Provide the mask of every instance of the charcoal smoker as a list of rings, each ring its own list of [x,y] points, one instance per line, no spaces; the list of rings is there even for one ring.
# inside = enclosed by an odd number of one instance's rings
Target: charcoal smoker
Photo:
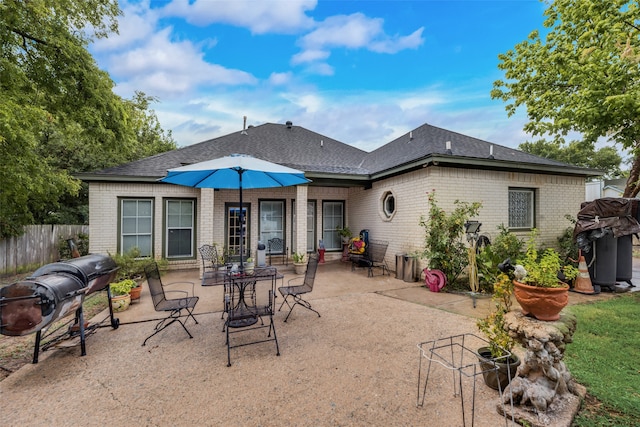
[[[45,333],[50,325],[75,311],[75,318],[68,331],[68,336],[80,336],[81,356],[86,355],[84,318],[82,306],[85,296],[107,288],[111,328],[117,329],[120,321],[113,316],[109,283],[113,281],[118,268],[112,257],[95,254],[49,264],[38,269],[30,277],[0,289],[0,334],[11,336],[22,336],[36,332],[33,363],[37,363],[42,340],[50,335]],[[43,345],[42,349],[45,350],[52,344],[66,337],[65,334]]]

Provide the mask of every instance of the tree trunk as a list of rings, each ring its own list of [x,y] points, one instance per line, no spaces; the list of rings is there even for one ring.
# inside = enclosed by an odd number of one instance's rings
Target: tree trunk
[[[640,153],[636,152],[634,154],[634,158],[624,192],[623,197],[627,198],[631,198],[636,197],[640,190]],[[640,145],[637,142],[636,146]]]

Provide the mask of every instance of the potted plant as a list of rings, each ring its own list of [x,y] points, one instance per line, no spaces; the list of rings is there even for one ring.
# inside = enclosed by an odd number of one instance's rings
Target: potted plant
[[[504,315],[510,311],[512,302],[513,284],[512,278],[505,272],[498,274],[493,287],[492,301],[494,305],[492,311],[484,318],[477,321],[478,328],[486,337],[488,341],[488,346],[477,349],[485,383],[490,387],[496,390],[504,390],[511,379],[515,378],[517,369],[521,363],[519,358],[512,351],[516,341],[505,328]]]
[[[307,255],[303,252],[293,252],[292,257],[295,270],[295,273],[299,275],[304,274],[306,271],[305,255]]]
[[[539,320],[552,321],[559,319],[561,310],[568,304],[568,295],[569,285],[565,282],[574,279],[578,273],[578,269],[572,265],[563,265],[559,254],[554,248],[548,248],[540,253],[537,248],[536,236],[537,232],[534,228],[526,245],[526,251],[523,258],[518,261],[524,268],[523,274],[514,281],[514,294],[525,315],[530,314]]]
[[[253,258],[250,257],[246,259],[244,263],[244,273],[248,275],[253,275],[254,273],[254,266],[255,266]]]
[[[344,244],[348,244],[350,240],[353,235],[349,227],[345,226],[346,227],[337,227],[336,229],[341,238],[342,243]]]
[[[131,301],[130,292],[132,288],[137,284],[133,279],[125,279],[120,281],[111,283],[110,285],[111,296],[111,300],[112,308],[114,312],[120,312],[126,310],[129,306]]]
[[[128,251],[122,254],[118,253],[114,255],[110,255],[115,261],[118,268],[116,276],[116,281],[121,281],[127,279],[133,280],[135,284],[132,288],[130,293],[132,302],[133,301],[139,300],[142,289],[142,285],[145,280],[144,271],[146,265],[154,261],[148,257],[142,257],[140,251],[137,247],[133,247]],[[168,263],[165,258],[157,261],[158,267],[162,270],[166,267]]]

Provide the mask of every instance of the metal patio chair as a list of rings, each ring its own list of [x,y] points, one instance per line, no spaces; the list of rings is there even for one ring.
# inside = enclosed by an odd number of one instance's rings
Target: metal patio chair
[[[280,355],[275,326],[273,321],[276,281],[283,276],[274,268],[267,267],[256,269],[254,275],[227,276],[225,287],[225,311],[227,315],[224,326],[226,333],[226,342],[228,353],[228,366],[231,366],[230,350],[234,348],[271,341],[275,341],[276,347],[276,356]],[[251,332],[246,338],[234,343],[231,342],[231,335],[268,327],[268,334],[266,338]],[[263,318],[269,317],[269,323],[265,324]]]
[[[204,272],[211,270],[218,270],[219,266],[218,261],[218,254],[216,246],[207,244],[205,244],[198,248],[200,253]]]
[[[283,264],[287,266],[288,254],[288,247],[286,247],[284,240],[281,238],[273,238],[268,240],[267,247],[267,255],[269,255],[269,264],[272,265],[272,256],[283,256]]]
[[[368,277],[374,277],[373,268],[377,267],[382,269],[381,275],[385,274],[390,275],[389,269],[385,261],[385,257],[388,246],[388,242],[384,241],[371,240],[367,246],[364,254],[360,255],[351,255],[350,258],[352,262],[352,270],[356,267],[364,267],[368,269]]]
[[[198,324],[198,322],[193,315],[193,311],[200,297],[193,296],[194,282],[176,282],[164,285],[161,280],[160,274],[157,263],[153,262],[145,267],[145,272],[155,311],[169,313],[167,317],[159,321],[154,328],[154,332],[143,341],[143,347],[149,339],[163,330],[173,323],[178,322],[188,334],[190,338],[194,338],[187,329],[185,325],[186,320],[190,317]],[[179,284],[190,284],[192,288],[190,297],[188,292],[183,290],[165,290],[165,288]],[[167,294],[173,294],[183,295],[182,297],[176,298],[167,298]],[[181,317],[183,309],[187,312],[187,318],[183,321]]]
[[[290,310],[284,321],[286,323],[290,315],[296,305],[300,305],[318,314],[318,317],[321,317],[319,312],[312,308],[310,303],[302,297],[304,295],[312,292],[316,275],[318,263],[318,257],[315,255],[310,255],[306,271],[304,276],[296,277],[291,279],[287,282],[288,286],[279,287],[278,291],[285,298],[278,311],[280,311],[285,303],[287,304]],[[293,298],[293,305],[290,304],[288,300],[289,296]],[[296,280],[299,283],[301,279],[303,281],[299,284],[295,284]]]

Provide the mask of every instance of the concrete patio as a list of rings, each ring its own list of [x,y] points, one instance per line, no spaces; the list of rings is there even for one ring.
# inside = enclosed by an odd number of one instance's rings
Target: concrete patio
[[[144,290],[141,300],[117,315],[121,326],[115,330],[107,326],[87,338],[87,355],[81,358],[79,346],[54,349],[41,354],[39,363],[25,366],[0,383],[1,421],[4,426],[75,425],[94,426],[233,425],[241,426],[398,425],[463,425],[460,397],[453,396],[452,372],[442,367],[433,368],[423,407],[417,407],[419,350],[418,343],[459,334],[477,333],[474,319],[486,315],[491,304],[488,297],[476,298],[477,306],[469,295],[430,292],[419,282],[403,282],[392,275],[368,278],[365,270],[351,271],[350,264],[334,261],[319,265],[314,291],[308,298],[323,317],[297,306],[287,323],[283,322],[286,312],[278,312],[274,319],[281,353],[278,357],[273,342],[232,349],[232,366],[228,367],[222,316],[222,286],[201,287],[198,270],[172,272],[163,277],[163,282],[192,281],[200,299],[195,312],[199,325],[188,320],[187,327],[194,337],[190,340],[179,325],[173,325],[141,346],[159,316],[153,309],[148,290]],[[505,421],[495,410],[498,394],[477,379],[475,426],[505,425]],[[570,304],[613,297],[609,292],[593,296],[570,293]],[[471,402],[472,380],[465,380],[463,386],[466,402]],[[285,275],[284,282],[293,276],[292,270],[278,267]],[[466,404],[466,421],[470,426],[470,404]],[[634,278],[640,277],[639,266],[634,261]],[[108,313],[104,312],[93,320],[103,320]]]

